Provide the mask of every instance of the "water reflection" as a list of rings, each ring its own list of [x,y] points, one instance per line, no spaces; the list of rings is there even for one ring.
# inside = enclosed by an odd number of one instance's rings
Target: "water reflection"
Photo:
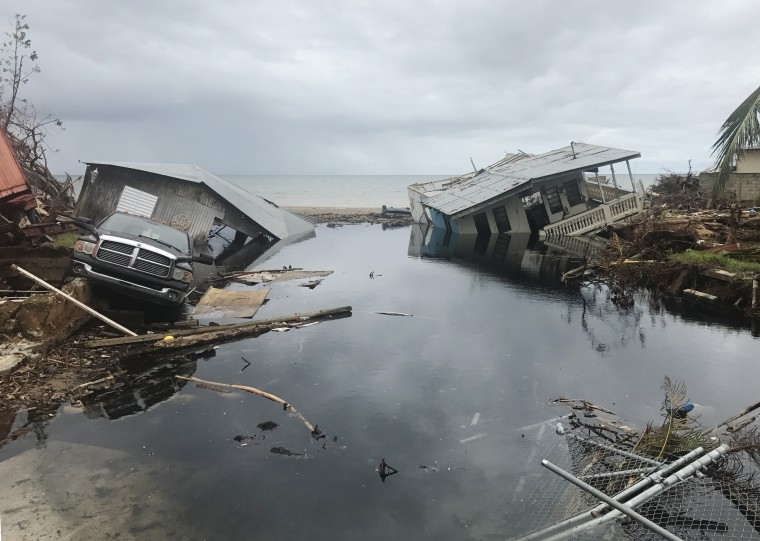
[[[586,258],[593,256],[601,245],[597,242],[583,238],[571,237],[541,241],[529,234],[504,234],[487,236],[457,235],[442,229],[422,224],[415,224],[411,227],[408,251],[409,255],[423,258],[444,259],[457,262],[465,262],[500,274],[532,278],[547,283],[558,283],[565,272],[583,265]]]
[[[97,418],[118,419],[125,416],[132,415],[146,411],[151,407],[167,400],[178,392],[187,384],[186,380],[176,379],[177,375],[189,377],[195,373],[197,366],[196,361],[183,358],[156,366],[132,367],[129,372],[120,377],[117,383],[109,389],[101,391],[82,397],[81,402],[86,416],[90,418]]]
[[[376,226],[321,228],[316,239],[283,248],[265,264],[273,269],[287,265],[336,271],[316,289],[273,287],[258,316],[268,318],[301,310],[353,305],[353,317],[219,345],[213,357],[169,361],[130,370],[129,382],[85,400],[87,416],[72,408],[48,421],[46,448],[34,449],[34,434],[0,448],[0,489],[19,497],[13,483],[28,477],[45,481],[24,500],[34,512],[58,496],[63,503],[52,511],[65,517],[61,536],[72,532],[70,524],[85,525],[91,538],[113,537],[207,539],[503,539],[524,532],[517,521],[533,513],[532,489],[544,482],[540,461],[546,448],[565,443],[545,421],[565,413],[546,404],[559,395],[585,398],[610,407],[641,427],[658,414],[663,374],[686,379],[693,401],[714,407],[718,421],[757,398],[756,382],[745,376],[756,368],[756,345],[748,333],[737,333],[732,327],[692,322],[642,298],[631,312],[608,306],[604,291],[560,285],[560,274],[581,263],[594,246],[563,247],[518,236],[471,239]],[[255,387],[284,398],[328,435],[319,442],[279,405],[248,393],[221,393],[176,381],[177,374]],[[20,529],[19,505],[0,498],[4,527]],[[382,483],[377,466],[383,458],[399,472]],[[377,315],[380,310],[413,313],[413,318]]]

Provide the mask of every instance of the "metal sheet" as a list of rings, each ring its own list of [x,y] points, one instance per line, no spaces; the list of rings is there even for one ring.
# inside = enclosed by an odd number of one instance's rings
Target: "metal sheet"
[[[279,239],[285,239],[291,237],[303,237],[314,232],[314,225],[280,208],[275,204],[248,192],[242,188],[197,166],[189,164],[164,164],[92,161],[86,163],[90,165],[107,165],[151,173],[194,183],[200,183],[205,185],[229,203],[239,209],[241,213],[257,223],[265,230]]]
[[[123,190],[117,206],[117,211],[124,212],[136,215],[150,218],[152,216],[158,197],[143,191],[128,186],[124,186]]]
[[[465,212],[492,199],[520,191],[532,183],[544,181],[557,177],[639,157],[639,152],[592,145],[576,142],[574,149],[569,146],[535,156],[524,157],[515,161],[499,162],[485,171],[426,200],[424,205],[435,209],[449,216],[454,216]]]
[[[26,191],[29,189],[22,171],[18,163],[9,141],[7,137],[4,133],[0,133],[0,198],[4,198],[19,193]]]
[[[194,315],[206,317],[235,318],[248,318],[253,317],[268,295],[269,290],[242,291],[238,290],[226,290],[210,287],[198,302],[194,310]]]

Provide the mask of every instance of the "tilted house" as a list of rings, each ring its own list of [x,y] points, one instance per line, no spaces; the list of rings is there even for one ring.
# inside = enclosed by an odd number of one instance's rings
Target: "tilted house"
[[[628,161],[641,156],[638,152],[573,142],[570,146],[539,155],[513,154],[487,168],[474,173],[441,181],[410,185],[408,190],[413,217],[454,233],[462,234],[521,233],[537,232],[546,236],[578,235],[591,232],[640,212],[643,208],[644,187],[635,185]],[[626,163],[633,190],[627,191],[618,186],[614,165],[622,162]],[[609,167],[613,185],[602,184],[597,172],[603,167]]]
[[[113,162],[88,162],[75,213],[97,222],[117,210],[145,216],[188,232],[195,246],[201,248],[206,242],[213,226],[223,224],[248,237],[257,238],[265,237],[269,241],[287,240],[294,241],[314,235],[314,225],[280,208],[276,204],[248,192],[238,186],[195,165],[183,164],[156,164]]]

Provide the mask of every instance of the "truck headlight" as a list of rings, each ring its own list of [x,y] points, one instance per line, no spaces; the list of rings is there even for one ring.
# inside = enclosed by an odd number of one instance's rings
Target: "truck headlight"
[[[192,282],[193,278],[192,272],[179,268],[175,268],[172,275],[173,279],[188,283]]]
[[[83,253],[87,255],[92,255],[95,248],[95,244],[91,242],[81,240],[77,240],[74,246],[74,250],[78,252]]]

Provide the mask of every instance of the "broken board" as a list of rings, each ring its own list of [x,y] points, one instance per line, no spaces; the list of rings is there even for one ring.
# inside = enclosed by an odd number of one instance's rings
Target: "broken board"
[[[238,290],[227,290],[210,287],[198,302],[193,313],[196,316],[230,318],[248,318],[253,317],[268,295],[269,290],[242,291]]]
[[[232,279],[240,282],[253,283],[282,282],[318,278],[323,278],[332,274],[334,271],[314,271],[292,270],[284,270],[279,272],[263,271],[253,272],[237,275]]]

